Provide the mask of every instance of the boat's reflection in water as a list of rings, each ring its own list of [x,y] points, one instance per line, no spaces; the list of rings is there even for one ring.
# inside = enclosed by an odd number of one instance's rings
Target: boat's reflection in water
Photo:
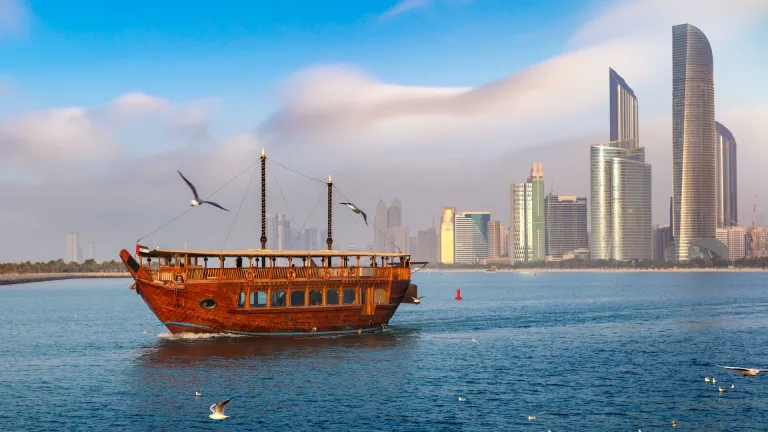
[[[157,342],[144,348],[137,359],[143,367],[163,366],[168,367],[202,364],[224,366],[229,362],[238,363],[245,360],[287,360],[314,357],[332,357],[341,352],[354,349],[359,355],[380,350],[403,349],[402,345],[412,344],[419,334],[419,329],[389,328],[385,331],[360,335],[288,337],[258,337],[215,335],[189,335],[173,336],[164,334],[160,336]]]

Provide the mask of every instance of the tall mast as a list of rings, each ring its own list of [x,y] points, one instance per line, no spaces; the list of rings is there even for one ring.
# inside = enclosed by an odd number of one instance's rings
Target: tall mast
[[[266,208],[266,191],[265,172],[265,168],[266,158],[264,149],[262,149],[261,155],[260,160],[261,158],[261,236],[260,241],[262,250],[266,249],[267,240],[266,233],[266,216],[265,212]]]
[[[332,193],[333,185],[332,180],[330,175],[327,183],[328,207],[328,227],[327,232],[328,230],[328,235],[326,241],[327,246],[328,250],[332,250],[333,239],[332,238]]]

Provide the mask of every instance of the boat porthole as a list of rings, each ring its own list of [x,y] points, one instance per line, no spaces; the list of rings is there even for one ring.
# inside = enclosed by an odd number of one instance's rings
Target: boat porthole
[[[201,300],[199,304],[201,308],[210,310],[214,309],[217,305],[216,301],[212,299],[208,298],[206,299]]]

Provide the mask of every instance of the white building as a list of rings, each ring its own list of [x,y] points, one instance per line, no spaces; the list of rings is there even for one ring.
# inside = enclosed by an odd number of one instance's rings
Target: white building
[[[718,228],[716,232],[716,238],[728,247],[728,260],[737,260],[745,258],[746,254],[746,229],[742,226],[730,226],[732,227]]]
[[[456,214],[454,231],[455,235],[455,263],[460,264],[471,264],[484,263],[488,257],[488,224],[490,220],[490,212],[464,212]]]
[[[78,233],[73,232],[68,234],[67,239],[67,247],[65,259],[66,263],[73,262],[79,262],[80,255],[79,250],[80,250],[79,245]]]

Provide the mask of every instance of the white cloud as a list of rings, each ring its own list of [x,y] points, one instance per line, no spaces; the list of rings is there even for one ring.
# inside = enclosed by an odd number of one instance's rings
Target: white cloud
[[[391,18],[412,10],[415,9],[424,7],[430,4],[432,0],[400,0],[397,4],[383,14],[382,14],[381,18]]]
[[[27,28],[29,18],[27,9],[23,3],[19,0],[0,0],[0,38],[5,34],[14,36],[22,34]]]

